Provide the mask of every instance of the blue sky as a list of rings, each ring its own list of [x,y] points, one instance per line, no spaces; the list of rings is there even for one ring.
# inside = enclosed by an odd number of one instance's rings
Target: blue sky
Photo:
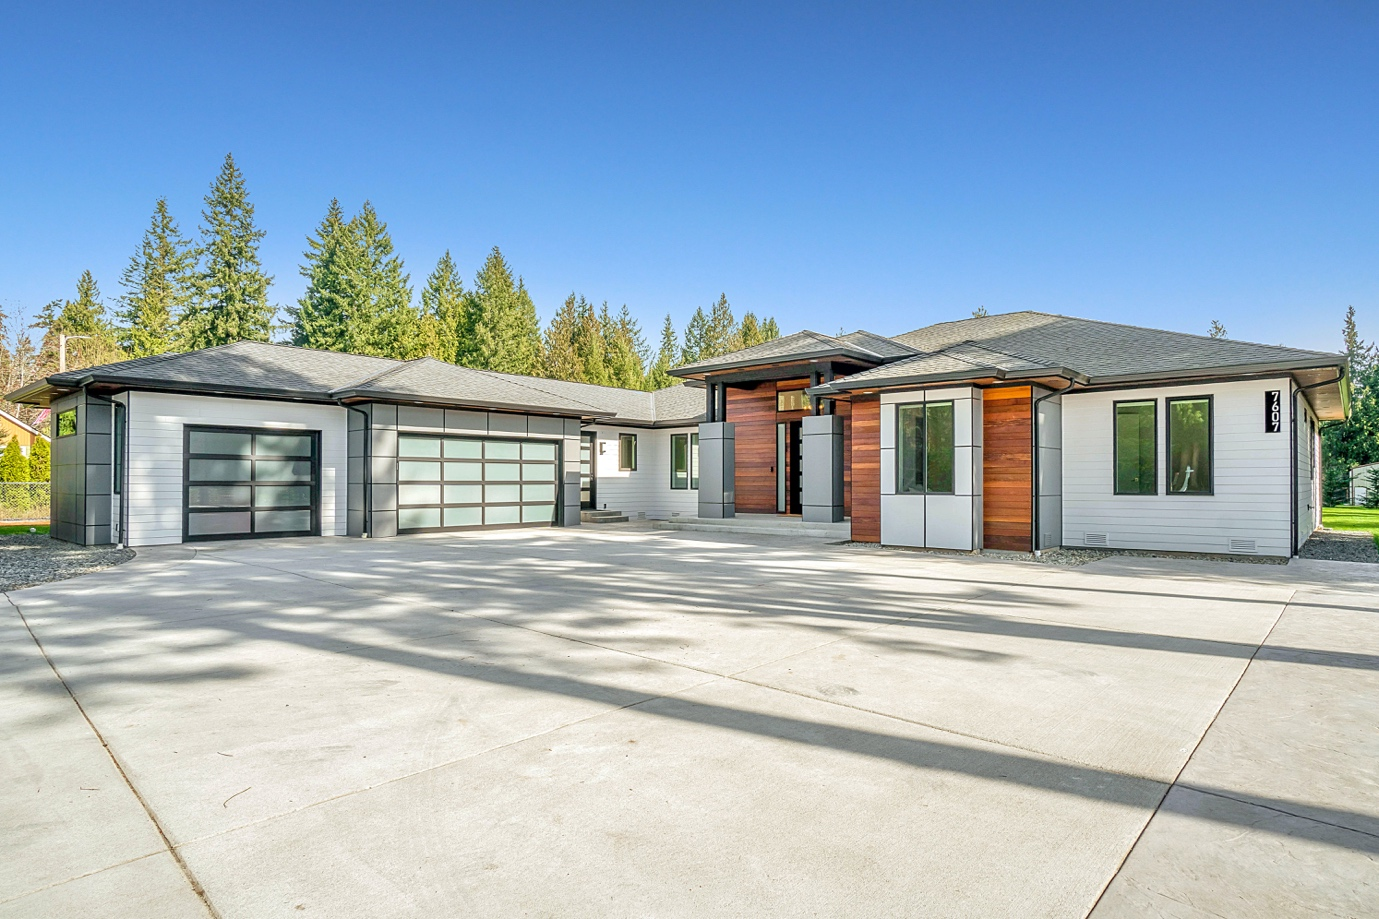
[[[276,302],[296,300],[304,240],[334,195],[351,211],[368,197],[387,221],[417,287],[447,247],[471,277],[490,246],[499,245],[529,286],[544,318],[569,291],[632,308],[653,340],[667,311],[678,325],[724,290],[736,309],[776,315],[786,330],[864,328],[889,335],[972,312],[1035,309],[1202,333],[1219,318],[1234,337],[1336,350],[1345,306],[1356,305],[1367,338],[1379,334],[1379,5],[1362,1],[1309,3],[682,5],[319,5],[294,4],[14,6],[0,34],[0,307],[29,315],[49,299],[70,295],[80,270],[91,268],[109,299],[160,194],[187,230],[195,230],[203,195],[227,150],[236,154],[255,201]]]

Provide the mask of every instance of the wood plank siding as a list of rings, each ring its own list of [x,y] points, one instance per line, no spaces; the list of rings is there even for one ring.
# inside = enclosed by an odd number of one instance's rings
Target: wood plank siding
[[[991,549],[1031,552],[1032,504],[1032,394],[1030,386],[986,389],[983,393],[983,547]]]
[[[850,418],[850,469],[853,483],[851,505],[851,539],[862,542],[880,542],[880,425],[881,418],[879,397],[855,397],[851,405]]]

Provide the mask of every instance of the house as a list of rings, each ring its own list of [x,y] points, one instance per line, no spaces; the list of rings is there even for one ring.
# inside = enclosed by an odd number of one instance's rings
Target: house
[[[1348,504],[1356,506],[1364,506],[1370,490],[1371,475],[1379,474],[1379,462],[1352,467],[1349,474],[1349,485]]]
[[[30,456],[34,441],[39,439],[48,440],[48,437],[34,427],[15,416],[0,409],[0,445],[7,445],[12,440],[18,440],[21,452],[26,456]]]
[[[247,342],[57,374],[9,396],[53,409],[53,535],[76,542],[144,545],[202,539],[320,534],[371,537],[468,527],[577,525],[581,509],[607,507],[647,517],[775,514],[851,524],[852,539],[900,546],[1027,552],[1062,545],[1290,556],[1320,522],[1319,421],[1346,417],[1349,394],[1344,356],[1028,312],[944,322],[890,338],[862,331],[834,337],[807,331],[672,371],[686,383],[651,394],[480,371],[428,359],[400,361]]]

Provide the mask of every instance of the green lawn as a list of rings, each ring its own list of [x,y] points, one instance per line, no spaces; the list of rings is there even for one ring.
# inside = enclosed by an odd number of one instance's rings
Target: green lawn
[[[45,524],[29,525],[0,525],[0,535],[24,534],[29,532],[31,526],[36,529],[37,533],[46,535],[49,531],[49,525]]]
[[[1346,507],[1323,507],[1322,517],[1323,523],[1326,527],[1339,530],[1368,531],[1375,537],[1376,542],[1379,546],[1379,509],[1371,508],[1344,506]]]

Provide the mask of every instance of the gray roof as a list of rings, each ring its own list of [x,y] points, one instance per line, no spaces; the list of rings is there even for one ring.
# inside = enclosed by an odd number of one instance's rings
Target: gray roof
[[[430,358],[405,361],[260,342],[244,341],[201,350],[129,360],[52,375],[10,395],[20,402],[54,389],[68,391],[93,383],[125,388],[290,397],[327,403],[350,398],[428,402],[586,417],[603,417],[635,425],[695,424],[703,415],[703,390],[680,385],[655,393],[513,375],[457,366]]]
[[[1343,355],[1223,339],[1036,312],[1020,312],[941,323],[898,336],[895,340],[922,353],[855,374],[823,387],[839,391],[928,380],[994,377],[1007,379],[1067,374],[1094,383],[1200,376],[1207,374],[1342,366]]]
[[[766,364],[830,357],[850,358],[868,363],[881,362],[899,355],[914,352],[909,346],[867,332],[859,331],[840,337],[827,336],[807,329],[748,348],[674,368],[670,373],[680,376]]]

